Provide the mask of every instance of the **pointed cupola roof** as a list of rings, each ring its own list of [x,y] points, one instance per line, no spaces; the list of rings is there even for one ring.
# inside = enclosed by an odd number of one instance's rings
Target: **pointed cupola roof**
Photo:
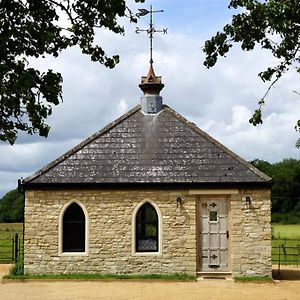
[[[144,94],[141,98],[141,109],[143,113],[148,114],[155,114],[159,113],[162,109],[162,97],[159,95],[161,90],[163,89],[164,85],[161,80],[161,76],[156,76],[154,71],[152,59],[150,62],[150,67],[147,76],[142,76],[141,80],[141,84],[139,86],[143,92]]]
[[[164,85],[162,82],[161,77],[162,76],[156,76],[155,72],[154,71],[153,64],[151,61],[150,66],[147,76],[142,76],[141,80],[141,84],[139,86],[144,93],[144,95],[149,95],[147,94],[154,95],[159,95],[160,91],[163,89]]]

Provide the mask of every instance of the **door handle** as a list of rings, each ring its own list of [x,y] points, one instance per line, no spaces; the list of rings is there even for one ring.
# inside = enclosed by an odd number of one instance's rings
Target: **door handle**
[[[229,237],[229,231],[227,229],[226,234],[228,240]]]

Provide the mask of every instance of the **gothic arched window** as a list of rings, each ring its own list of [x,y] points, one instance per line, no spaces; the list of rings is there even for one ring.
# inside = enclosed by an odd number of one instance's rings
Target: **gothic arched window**
[[[158,230],[159,232],[158,223],[158,216],[156,211],[154,207],[149,203],[147,202],[141,206],[138,211],[136,215],[136,223],[135,221],[136,229],[136,252],[159,252],[158,245]]]
[[[72,203],[65,211],[63,217],[63,244],[62,248],[63,252],[85,252],[85,231],[86,224],[85,215],[81,207],[76,203]]]

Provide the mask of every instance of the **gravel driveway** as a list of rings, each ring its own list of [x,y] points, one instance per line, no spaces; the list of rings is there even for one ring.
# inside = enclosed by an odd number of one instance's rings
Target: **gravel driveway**
[[[188,282],[136,281],[31,281],[0,284],[0,300],[59,300],[106,299],[130,300],[141,299],[145,300],[150,299],[157,300],[162,299],[166,300],[181,299],[229,300],[236,299],[246,300],[250,299],[269,300],[300,300],[300,267],[298,269],[291,280],[281,280],[274,283],[234,283],[233,281],[213,280],[207,280],[196,282]],[[5,274],[8,270],[10,266],[4,265],[0,265],[0,276]]]

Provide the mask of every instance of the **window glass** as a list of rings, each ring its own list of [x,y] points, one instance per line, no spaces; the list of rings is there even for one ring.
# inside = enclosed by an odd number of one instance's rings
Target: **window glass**
[[[84,213],[80,206],[76,203],[72,203],[66,210],[63,217],[63,252],[85,252],[85,218]]]
[[[158,216],[156,211],[153,206],[149,203],[145,203],[139,210],[136,216],[136,252],[158,252]]]
[[[210,211],[209,218],[210,221],[212,222],[216,222],[217,220],[217,211]]]

